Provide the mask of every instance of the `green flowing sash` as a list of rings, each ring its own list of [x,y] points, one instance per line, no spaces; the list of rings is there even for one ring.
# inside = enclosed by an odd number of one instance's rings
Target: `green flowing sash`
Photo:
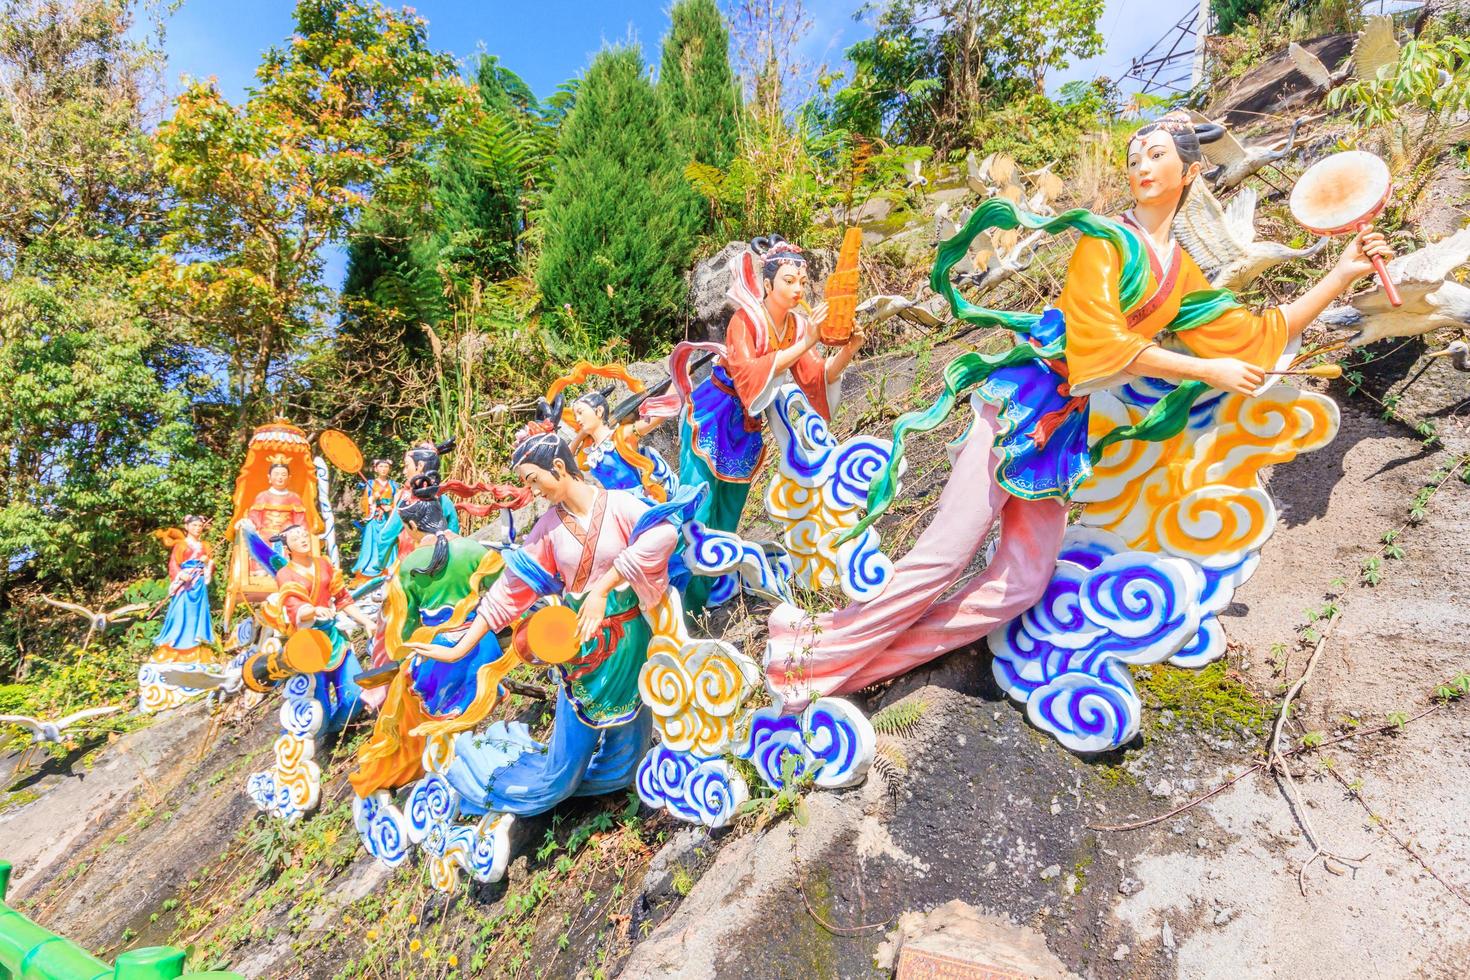
[[[1050,219],[1025,212],[1005,198],[991,198],[976,209],[956,236],[940,244],[930,282],[931,288],[946,299],[956,319],[982,327],[1000,326],[1018,333],[1031,333],[1042,314],[996,310],[973,304],[961,296],[950,279],[950,271],[968,254],[971,244],[982,233],[991,229],[1012,230],[1019,228],[1053,233],[1070,229],[1110,242],[1123,260],[1119,292],[1121,309],[1129,310],[1143,300],[1147,284],[1147,261],[1142,244],[1118,222],[1081,209],[1070,210]],[[961,398],[1000,369],[1032,361],[1065,356],[1064,335],[1044,346],[1021,342],[1002,354],[962,353],[945,365],[942,391],[930,407],[905,413],[895,422],[891,458],[870,486],[867,515],[839,541],[857,538],[890,507],[897,493],[897,477],[909,433],[927,432],[942,424]],[[1111,430],[1089,450],[1094,464],[1109,445],[1129,439],[1162,441],[1177,435],[1188,423],[1189,409],[1208,387],[1200,381],[1184,382],[1154,405],[1140,422]],[[1228,290],[1207,290],[1188,294],[1182,300],[1180,312],[1166,328],[1172,333],[1213,321],[1225,311],[1240,305]]]

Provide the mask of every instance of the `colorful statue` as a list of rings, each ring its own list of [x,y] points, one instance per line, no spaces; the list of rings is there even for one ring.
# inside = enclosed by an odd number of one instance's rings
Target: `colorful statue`
[[[303,524],[313,535],[323,534],[326,528],[318,505],[318,486],[307,434],[299,428],[279,419],[254,431],[247,449],[246,457],[235,484],[233,514],[228,528],[235,539],[229,562],[229,582],[222,621],[229,629],[237,602],[258,603],[277,589],[274,575],[252,555],[242,533],[249,528],[268,541],[291,523]]]
[[[788,378],[800,387],[813,409],[827,421],[839,398],[841,377],[865,337],[855,330],[842,348],[824,359],[815,350],[826,307],[821,303],[809,319],[798,310],[807,286],[807,262],[800,249],[777,236],[757,239],[732,261],[729,295],[737,308],[727,328],[720,362],[706,379],[695,388],[681,418],[680,484],[707,484],[710,491],[695,518],[710,529],[735,531],[751,485],[765,460],[766,447],[762,437],[763,417],[777,389]],[[711,580],[696,577],[685,591],[685,607],[693,613],[703,609],[712,586]]]
[[[202,648],[214,659],[211,648],[215,641],[209,604],[208,588],[213,579],[214,563],[210,546],[201,539],[207,519],[197,514],[185,517],[183,533],[173,530],[166,540],[172,541],[168,568],[170,582],[167,611],[156,644],[155,661],[197,662]]]
[[[301,495],[287,487],[292,478],[291,466],[283,456],[272,460],[268,469],[269,486],[257,494],[246,515],[247,524],[242,522],[241,526],[247,526],[267,540],[274,542],[288,526],[305,526],[307,519],[307,507]]]
[[[319,735],[339,731],[365,707],[355,678],[362,672],[358,658],[335,620],[343,613],[371,634],[377,625],[355,604],[339,570],[327,558],[317,554],[318,543],[306,528],[293,524],[279,536],[287,558],[270,553],[268,544],[249,531],[243,537],[259,558],[273,566],[278,587],[257,609],[258,620],[281,634],[262,639],[253,658],[242,665],[246,685],[262,691],[278,683],[284,697],[280,713],[283,732],[274,745],[275,766],[250,775],[246,790],[259,809],[291,823],[316,807],[320,796],[320,769],[314,758]],[[305,647],[310,665],[299,664],[292,652]],[[273,673],[275,667],[283,665],[282,674]],[[283,651],[280,635],[286,637]]]
[[[172,680],[182,680],[183,676],[196,671],[207,673],[218,669],[216,648],[209,601],[209,589],[215,565],[209,545],[201,539],[207,520],[198,514],[185,517],[183,530],[172,528],[155,534],[169,549],[169,587],[166,612],[153,655],[139,670],[140,710],[147,713],[176,707],[205,690],[207,685],[192,687],[175,683],[164,677],[165,668]]]
[[[404,522],[402,507],[416,502],[409,488],[416,483],[423,488],[433,487],[432,505],[439,508],[444,532],[456,535],[460,532],[460,510],[476,517],[485,517],[497,510],[512,511],[524,506],[530,499],[529,491],[508,486],[475,484],[443,480],[440,473],[441,457],[454,449],[454,441],[450,440],[436,445],[421,443],[405,452],[403,467],[406,482],[399,488],[394,507],[386,517],[379,531],[380,541],[379,559],[385,572],[391,575],[396,574],[391,557],[408,555],[417,545],[418,535],[408,529]],[[377,631],[371,642],[371,665],[375,670],[395,659],[388,646],[386,617],[380,617]],[[366,691],[363,698],[370,706],[380,707],[388,690],[378,686]],[[487,505],[456,501],[487,493],[492,499]]]
[[[749,791],[745,777],[725,755],[749,759],[759,779],[778,789],[793,771],[823,787],[848,786],[864,778],[877,745],[872,727],[855,707],[824,698],[797,719],[746,704],[762,677],[758,666],[728,642],[690,637],[668,570],[681,527],[690,536],[703,488],[684,488],[657,506],[627,491],[602,489],[585,478],[570,444],[554,431],[562,415],[560,394],[541,406],[543,421],[523,432],[511,461],[524,485],[552,505],[519,546],[497,554],[439,532],[407,558],[387,607],[397,653],[407,653],[372,740],[360,753],[353,822],[368,851],[390,867],[403,863],[417,844],[435,888],[449,892],[465,872],[481,882],[499,880],[509,863],[516,817],[542,813],[569,797],[602,794],[635,785],[642,800],[685,821],[720,827],[732,820]],[[500,721],[472,732],[493,703],[498,681],[517,663],[549,665],[559,686],[553,728],[544,745],[519,721]],[[753,545],[725,532],[713,532],[730,553],[719,567],[691,564],[696,575],[729,573]],[[435,525],[431,502],[403,510],[406,523],[421,529]],[[417,772],[421,774],[398,807],[389,790]],[[490,635],[511,630],[503,656]]]
[[[277,591],[267,598],[260,610],[261,619],[288,637],[300,630],[313,629],[325,634],[332,649],[328,668],[316,676],[313,697],[323,708],[325,732],[335,732],[345,726],[361,708],[360,690],[354,680],[362,669],[349,641],[337,625],[337,614],[341,613],[360,625],[371,635],[377,625],[352,600],[340,571],[326,558],[317,554],[315,537],[302,525],[291,525],[277,537],[287,556],[287,562],[276,571]]]
[[[405,527],[419,538],[418,547],[401,560],[382,610],[388,657],[404,664],[391,681],[372,737],[358,752],[358,769],[350,779],[359,797],[403,786],[421,777],[426,732],[450,735],[477,727],[496,702],[495,681],[488,667],[503,656],[494,634],[485,635],[468,655],[450,663],[414,654],[408,642],[427,642],[441,648],[452,648],[476,617],[479,595],[499,576],[504,563],[498,551],[449,531],[440,502],[437,474],[417,476],[408,500],[398,508]]]
[[[641,444],[644,437],[663,422],[663,418],[641,418],[634,422],[621,422],[614,427],[606,392],[593,390],[584,394],[573,403],[572,412],[579,429],[571,445],[577,451],[579,464],[588,477],[606,489],[628,490],[656,504],[667,501],[678,484],[676,475],[656,449]]]
[[[820,695],[854,690],[899,675],[942,654],[974,642],[1033,606],[1049,586],[1066,527],[1067,506],[1109,447],[1132,439],[1156,444],[1184,431],[1196,401],[1211,388],[1251,397],[1261,391],[1307,324],[1342,290],[1371,269],[1370,256],[1389,254],[1381,235],[1367,231],[1355,239],[1332,272],[1298,300],[1255,315],[1224,290],[1213,290],[1196,264],[1170,237],[1171,221],[1202,166],[1201,141],[1218,137],[1219,128],[1167,117],[1135,133],[1128,147],[1128,172],[1135,206],[1118,221],[1075,210],[1052,219],[1038,218],[997,197],[981,205],[958,236],[942,244],[931,282],[962,320],[984,326],[1003,325],[1019,334],[1019,343],[1002,354],[965,353],[946,366],[944,390],[935,406],[903,416],[896,425],[892,458],[869,491],[870,512],[847,536],[858,536],[892,502],[906,435],[938,426],[961,397],[970,392],[975,418],[968,432],[951,449],[953,468],[932,522],[896,568],[881,596],[815,617],[787,603],[773,611],[766,660],[767,682],[791,710]],[[947,275],[983,230],[1018,228],[1081,231],[1058,303],[1039,315],[994,311],[971,305],[956,292]],[[1089,435],[1089,396],[1140,375],[1168,382],[1134,422]],[[983,572],[954,589],[998,520],[1002,529],[995,551]]]
[[[390,537],[391,544],[385,552],[383,531],[398,499],[399,484],[390,478],[391,460],[380,458],[373,461],[374,477],[362,485],[360,502],[363,518],[363,531],[358,559],[352,569],[356,581],[364,582],[379,575],[397,559],[397,539]]]
[[[506,570],[482,597],[474,622],[451,649],[424,643],[409,644],[423,657],[452,664],[472,654],[487,634],[508,627],[543,596],[558,596],[577,613],[579,651],[573,659],[555,667],[559,683],[553,731],[546,746],[500,723],[483,736],[462,733],[454,742],[455,757],[446,774],[464,813],[538,814],[575,795],[595,795],[628,787],[649,744],[652,721],[638,694],[638,677],[653,633],[646,617],[669,593],[667,566],[678,539],[671,519],[685,502],[652,507],[624,490],[603,490],[586,480],[568,443],[552,431],[524,434],[511,459],[515,471],[532,492],[552,505],[515,551],[506,552]]]
[[[385,570],[390,569],[394,554],[405,555],[415,547],[414,537],[405,527],[397,508],[410,499],[409,488],[415,478],[432,472],[438,484],[442,456],[452,451],[455,444],[452,439],[439,444],[419,443],[406,451],[402,463],[403,480],[378,532],[376,561],[379,568]],[[452,497],[447,493],[442,493],[439,499],[447,530],[457,534],[460,530],[459,516]]]

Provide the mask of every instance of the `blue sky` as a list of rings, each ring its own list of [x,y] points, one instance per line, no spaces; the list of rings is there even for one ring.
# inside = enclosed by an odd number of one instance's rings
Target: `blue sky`
[[[481,49],[497,55],[541,96],[551,93],[560,82],[579,73],[603,45],[632,37],[641,43],[646,60],[656,62],[671,0],[423,0],[411,5],[428,20],[430,43],[468,63]],[[217,77],[222,92],[233,101],[242,99],[263,51],[287,38],[293,27],[291,0],[185,0],[166,22],[167,83],[170,96],[181,89],[180,76]],[[1053,77],[1056,86],[1072,78],[1122,75],[1133,56],[1140,54],[1194,5],[1190,0],[1108,0],[1100,24],[1108,44],[1104,53]],[[814,26],[800,47],[804,62],[838,65],[846,48],[869,33],[867,25],[851,19],[862,0],[804,0]],[[339,284],[344,270],[343,256],[334,250],[328,257],[328,282]]]
[[[603,44],[636,37],[650,61],[656,60],[658,46],[667,27],[668,0],[446,0],[422,0],[412,6],[428,20],[431,44],[468,61],[481,49],[497,54],[540,94],[549,94],[560,81],[577,74]],[[177,92],[179,75],[216,76],[228,97],[239,98],[250,81],[262,51],[286,37],[292,29],[292,0],[185,0],[167,22],[168,83]],[[1108,43],[1106,52],[1057,76],[1057,81],[1103,74],[1120,76],[1133,56],[1142,52],[1194,4],[1189,0],[1109,0],[1100,23]],[[838,64],[846,47],[870,33],[867,25],[851,19],[861,0],[805,0],[815,27],[801,45],[804,60]]]

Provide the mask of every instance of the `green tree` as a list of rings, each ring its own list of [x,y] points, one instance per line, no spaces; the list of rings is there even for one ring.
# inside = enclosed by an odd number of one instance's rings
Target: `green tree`
[[[369,204],[351,235],[341,326],[331,350],[318,349],[303,365],[303,396],[312,414],[327,417],[368,437],[396,428],[418,393],[411,385],[383,383],[387,377],[403,379],[430,371],[435,353],[430,331],[449,344],[464,332],[465,300],[523,272],[532,244],[533,214],[538,208],[567,92],[558,92],[543,105],[520,77],[487,54],[477,62],[475,82],[479,98],[463,125],[447,134],[431,165],[431,207],[406,213],[389,202]]]
[[[594,59],[578,89],[576,103],[562,128],[553,167],[555,180],[546,198],[543,219],[543,246],[537,278],[546,303],[553,308],[568,308],[595,339],[625,338],[641,351],[672,339],[684,305],[685,291],[682,274],[692,251],[693,233],[687,210],[668,206],[684,193],[682,168],[671,148],[667,128],[639,52],[630,46],[606,49]]]
[[[851,47],[847,53],[853,65],[853,78],[835,97],[834,120],[839,125],[896,142],[965,145],[973,140],[974,128],[993,107],[1044,94],[1047,75],[1079,59],[1101,52],[1104,41],[1096,26],[1104,0],[941,0],[937,4],[912,0],[887,0],[878,8],[875,34]]]
[[[288,45],[268,50],[244,105],[233,106],[210,84],[194,83],[179,97],[173,117],[159,126],[156,158],[175,198],[162,251],[143,282],[145,295],[190,328],[198,344],[221,360],[242,436],[259,415],[305,339],[324,328],[332,296],[322,280],[322,246],[342,241],[368,202],[375,199],[406,214],[429,207],[429,160],[442,125],[449,128],[472,96],[454,72],[451,58],[430,51],[423,18],[352,0],[299,0],[295,10],[297,31]]]
[[[739,92],[729,59],[729,31],[714,0],[680,0],[671,10],[671,30],[664,40],[657,89],[669,122],[670,139],[682,166],[695,161],[724,169],[736,152],[739,135]]]
[[[420,264],[436,267],[448,262],[455,270],[455,278],[497,281],[518,273],[523,252],[523,237],[554,147],[555,133],[528,85],[493,56],[484,55],[479,62],[476,81],[481,104],[470,127],[448,139],[435,167],[435,222],[421,249]]]
[[[347,317],[344,327],[354,349],[372,359],[382,347],[424,349],[421,325],[437,323],[449,314],[448,290],[474,281],[495,282],[518,273],[534,195],[545,174],[555,135],[531,89],[493,56],[484,55],[477,66],[476,83],[479,99],[464,126],[446,134],[429,172],[431,206],[406,212],[393,200],[368,204],[351,235],[343,293]]]
[[[1253,16],[1259,16],[1270,7],[1275,5],[1275,0],[1209,0],[1215,21],[1215,31],[1221,34],[1230,34],[1237,25],[1245,22]]]
[[[724,170],[736,153],[739,137],[740,94],[729,62],[729,33],[714,0],[680,0],[671,10],[671,29],[664,41],[657,91],[668,123],[670,139],[679,166],[686,168],[692,163]],[[709,231],[715,219],[708,203],[687,185],[680,188],[692,225],[701,231]]]
[[[152,565],[162,556],[145,544],[148,530],[180,521],[187,511],[211,512],[227,493],[226,464],[196,437],[198,379],[180,344],[134,299],[129,281],[146,264],[162,230],[163,189],[152,171],[143,100],[162,60],[150,36],[134,37],[134,4],[128,0],[70,0],[66,3],[6,0],[0,14],[0,198],[0,482],[0,671],[13,665],[10,637],[23,629],[31,646],[47,647],[31,611],[15,609],[17,589],[36,587],[75,596],[105,591],[108,583]]]

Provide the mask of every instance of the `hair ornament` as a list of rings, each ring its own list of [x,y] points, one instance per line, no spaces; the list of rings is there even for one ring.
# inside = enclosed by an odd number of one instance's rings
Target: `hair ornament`
[[[758,259],[764,264],[778,258],[782,262],[805,264],[806,259],[802,249],[778,234],[773,234],[766,236],[759,236],[752,240],[750,244]]]

